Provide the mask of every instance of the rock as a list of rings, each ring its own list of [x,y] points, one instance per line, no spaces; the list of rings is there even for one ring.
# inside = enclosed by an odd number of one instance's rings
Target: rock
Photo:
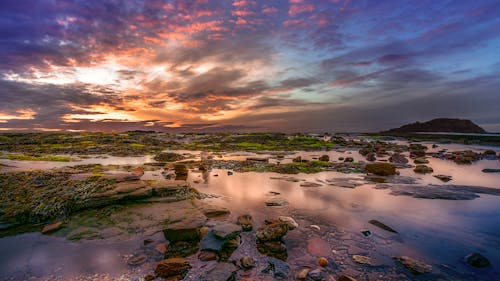
[[[276,258],[281,260],[286,261],[288,255],[286,246],[282,241],[278,240],[273,240],[271,241],[257,241],[257,249],[261,254]]]
[[[376,157],[375,153],[371,152],[372,153],[368,153],[366,156],[366,159],[371,162],[372,162],[376,161]]]
[[[303,269],[296,274],[296,279],[301,280],[306,280],[307,276],[307,274],[308,274],[310,270],[308,269]]]
[[[429,162],[426,158],[422,157],[421,157],[414,159],[414,163],[417,164],[428,164]]]
[[[157,154],[154,158],[156,161],[164,163],[167,162],[173,162],[178,161],[184,159],[184,158],[182,155],[174,153],[168,152],[164,152]]]
[[[224,207],[216,205],[208,204],[196,204],[198,208],[206,217],[211,218],[220,217],[225,216],[230,214],[230,210]]]
[[[149,238],[143,240],[143,245],[147,246],[148,245],[154,242],[155,241]]]
[[[425,150],[410,150],[410,157],[412,158],[416,158],[425,157],[426,153]]]
[[[265,157],[247,157],[246,160],[247,161],[265,162],[268,162],[269,160],[269,158]]]
[[[180,276],[183,278],[189,270],[190,270],[191,266],[187,260],[183,258],[170,258],[160,261],[156,266],[155,271],[155,275],[161,277],[165,277]]]
[[[141,167],[137,167],[133,169],[132,172],[135,175],[139,177],[142,177],[144,174],[145,173],[143,168]]]
[[[354,159],[351,157],[346,157],[344,160],[344,162],[354,162]]]
[[[105,173],[102,177],[102,178],[115,180],[117,183],[131,181],[137,181],[141,178],[140,177],[133,173],[123,172],[120,172],[116,173]]]
[[[165,238],[171,242],[195,240],[199,240],[200,236],[200,228],[205,224],[206,219],[200,218],[192,218],[193,219],[189,220],[188,219],[175,223],[169,225],[164,228],[163,231]]]
[[[398,153],[395,153],[389,157],[389,161],[393,163],[400,164],[406,164],[408,163],[408,159],[403,155]]]
[[[254,259],[249,256],[245,256],[240,259],[240,264],[243,269],[250,269],[256,266]]]
[[[309,281],[325,281],[326,279],[325,272],[321,269],[316,269],[308,272],[306,280]]]
[[[319,157],[319,161],[328,162],[330,161],[330,157],[327,155],[321,155],[323,156]]]
[[[452,177],[451,176],[443,175],[434,175],[434,177],[444,182],[447,182],[452,180]]]
[[[371,265],[371,259],[369,257],[361,255],[353,255],[352,258],[356,263],[362,264]]]
[[[205,235],[203,237],[200,242],[200,249],[203,250],[212,251],[218,253],[222,251],[228,240],[219,237],[215,235],[213,231],[211,230]]]
[[[292,162],[302,162],[302,160],[301,156],[298,156],[294,158],[293,157]]]
[[[322,257],[318,258],[317,262],[319,266],[324,267],[326,267],[328,264],[328,260],[326,258]]]
[[[487,160],[496,160],[498,158],[495,151],[491,150],[486,150],[483,154],[483,158]]]
[[[433,267],[421,261],[413,259],[409,257],[405,256],[400,256],[402,257],[396,257],[393,259],[399,262],[414,274],[417,275],[431,272]]]
[[[485,168],[487,169],[483,169],[482,172],[485,173],[500,173],[500,169]]]
[[[200,228],[200,239],[203,238],[204,235],[210,231],[210,228],[205,226],[204,226]]]
[[[500,196],[500,189],[487,187],[475,186],[451,185],[431,185],[409,184],[378,184],[375,189],[389,189],[391,190],[390,194],[398,196],[400,195],[409,196],[416,198],[433,199],[456,200],[472,200],[479,197],[479,194],[486,194]]]
[[[427,132],[441,132],[464,133],[479,133],[483,134],[487,132],[484,129],[475,124],[471,121],[466,119],[444,118],[438,118],[429,121],[423,122],[417,122],[409,124],[404,125],[398,128],[395,128],[385,132],[386,133],[404,133]]]
[[[201,276],[200,280],[203,281],[231,281],[235,280],[235,274],[238,269],[236,266],[230,263],[217,263],[213,268],[209,269],[206,273]]]
[[[319,187],[323,185],[318,183],[312,182],[304,182],[299,185],[302,187]]]
[[[257,239],[263,242],[265,241],[276,240],[280,239],[286,234],[289,229],[288,224],[283,222],[277,221],[276,221],[272,223],[261,227],[257,230],[256,235]]]
[[[318,231],[320,231],[320,227],[317,225],[310,225],[310,227]]]
[[[381,176],[386,176],[395,175],[396,173],[396,168],[393,164],[387,163],[371,163],[373,164],[368,164],[365,166],[365,170],[370,173]]]
[[[286,216],[280,216],[279,215],[278,220],[284,223],[288,226],[288,230],[292,230],[298,227],[299,225],[293,218]]]
[[[246,214],[239,216],[237,219],[237,224],[242,226],[243,231],[251,231],[252,229],[252,216],[248,214]]]
[[[269,258],[268,262],[268,266],[262,271],[265,273],[272,273],[274,278],[278,280],[286,280],[288,279],[288,275],[290,268],[288,264],[278,259],[273,258]]]
[[[337,280],[338,281],[358,281],[354,278],[346,275],[340,275]]]
[[[342,157],[339,157],[338,160],[340,161],[342,161],[346,158]]]
[[[370,220],[369,223],[378,227],[387,231],[395,233],[399,233],[397,231],[383,223],[377,220]]]
[[[307,252],[313,256],[327,256],[331,255],[331,248],[330,244],[326,241],[318,237],[313,237],[307,240]]]
[[[360,232],[364,235],[362,236],[369,237],[372,235],[372,234],[370,230],[363,230]]]
[[[424,174],[428,173],[432,173],[433,171],[434,170],[430,167],[425,165],[417,165],[414,169],[413,171],[416,173]]]
[[[57,230],[61,228],[63,224],[64,223],[60,221],[49,225],[47,225],[42,229],[41,233],[44,234],[48,234]]]
[[[217,254],[211,251],[206,251],[202,250],[198,255],[198,259],[202,261],[208,261],[217,260]]]
[[[156,279],[156,277],[152,275],[149,274],[145,276],[144,279],[146,281],[152,281]]]
[[[481,268],[488,267],[490,264],[489,260],[487,258],[480,254],[476,252],[475,252],[467,255],[464,259],[468,264],[474,267]]]
[[[188,169],[186,165],[181,163],[176,163],[174,166],[174,167],[176,178],[174,179],[179,180],[186,180],[188,175]]]
[[[238,225],[230,223],[223,223],[218,225],[217,225],[212,229],[215,236],[227,240],[232,239],[239,235],[242,230],[242,227]]]
[[[156,251],[162,254],[165,254],[168,250],[167,246],[163,243],[160,243],[156,245],[155,248]]]
[[[127,262],[128,265],[135,266],[139,265],[143,263],[147,260],[147,256],[143,254],[137,256],[129,258]]]
[[[199,247],[199,245],[198,241],[193,240],[191,241],[177,241],[169,244],[165,257],[171,258],[172,257],[187,257],[197,252]]]
[[[233,175],[233,172],[231,171],[227,171],[227,175],[229,176]]]
[[[278,197],[274,198],[272,198],[265,201],[266,206],[284,206],[288,205],[288,201],[284,198]]]

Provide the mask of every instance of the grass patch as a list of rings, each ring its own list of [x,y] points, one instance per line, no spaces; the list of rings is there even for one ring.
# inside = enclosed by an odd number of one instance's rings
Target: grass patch
[[[69,162],[75,160],[72,158],[63,156],[51,155],[35,155],[15,154],[8,154],[4,155],[0,155],[0,158],[12,160],[23,161],[44,161],[63,162]]]

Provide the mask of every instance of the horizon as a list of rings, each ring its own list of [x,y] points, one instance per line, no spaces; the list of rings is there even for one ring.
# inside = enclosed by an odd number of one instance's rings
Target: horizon
[[[0,52],[0,132],[122,132],[142,130],[169,133],[252,132],[380,132],[418,121],[423,122],[442,117],[468,119],[489,132],[500,132],[499,90],[500,86],[500,32],[500,1],[414,1],[288,0],[269,1],[255,0],[216,1],[212,0],[182,1],[170,0],[134,1],[123,4],[108,1],[8,0],[0,2]]]

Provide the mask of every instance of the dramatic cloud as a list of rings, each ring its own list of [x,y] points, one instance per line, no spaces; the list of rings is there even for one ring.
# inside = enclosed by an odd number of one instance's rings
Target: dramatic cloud
[[[0,130],[93,130],[118,131],[139,129],[165,131],[324,131],[331,130],[354,131],[373,131],[401,125],[406,122],[447,116],[469,118],[491,131],[500,131],[500,114],[495,106],[500,102],[498,77],[500,73],[500,32],[500,3],[496,1],[420,1],[288,0],[266,1],[262,0],[204,1],[159,0],[109,1],[87,0],[3,0],[0,6]]]

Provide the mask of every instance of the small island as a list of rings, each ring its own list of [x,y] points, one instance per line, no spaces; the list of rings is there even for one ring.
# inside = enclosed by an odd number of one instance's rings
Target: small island
[[[461,133],[465,133],[482,134],[487,133],[484,129],[474,123],[470,120],[465,119],[443,118],[437,118],[423,123],[419,122],[404,125],[398,128],[394,128],[382,133],[408,133],[431,132]]]

